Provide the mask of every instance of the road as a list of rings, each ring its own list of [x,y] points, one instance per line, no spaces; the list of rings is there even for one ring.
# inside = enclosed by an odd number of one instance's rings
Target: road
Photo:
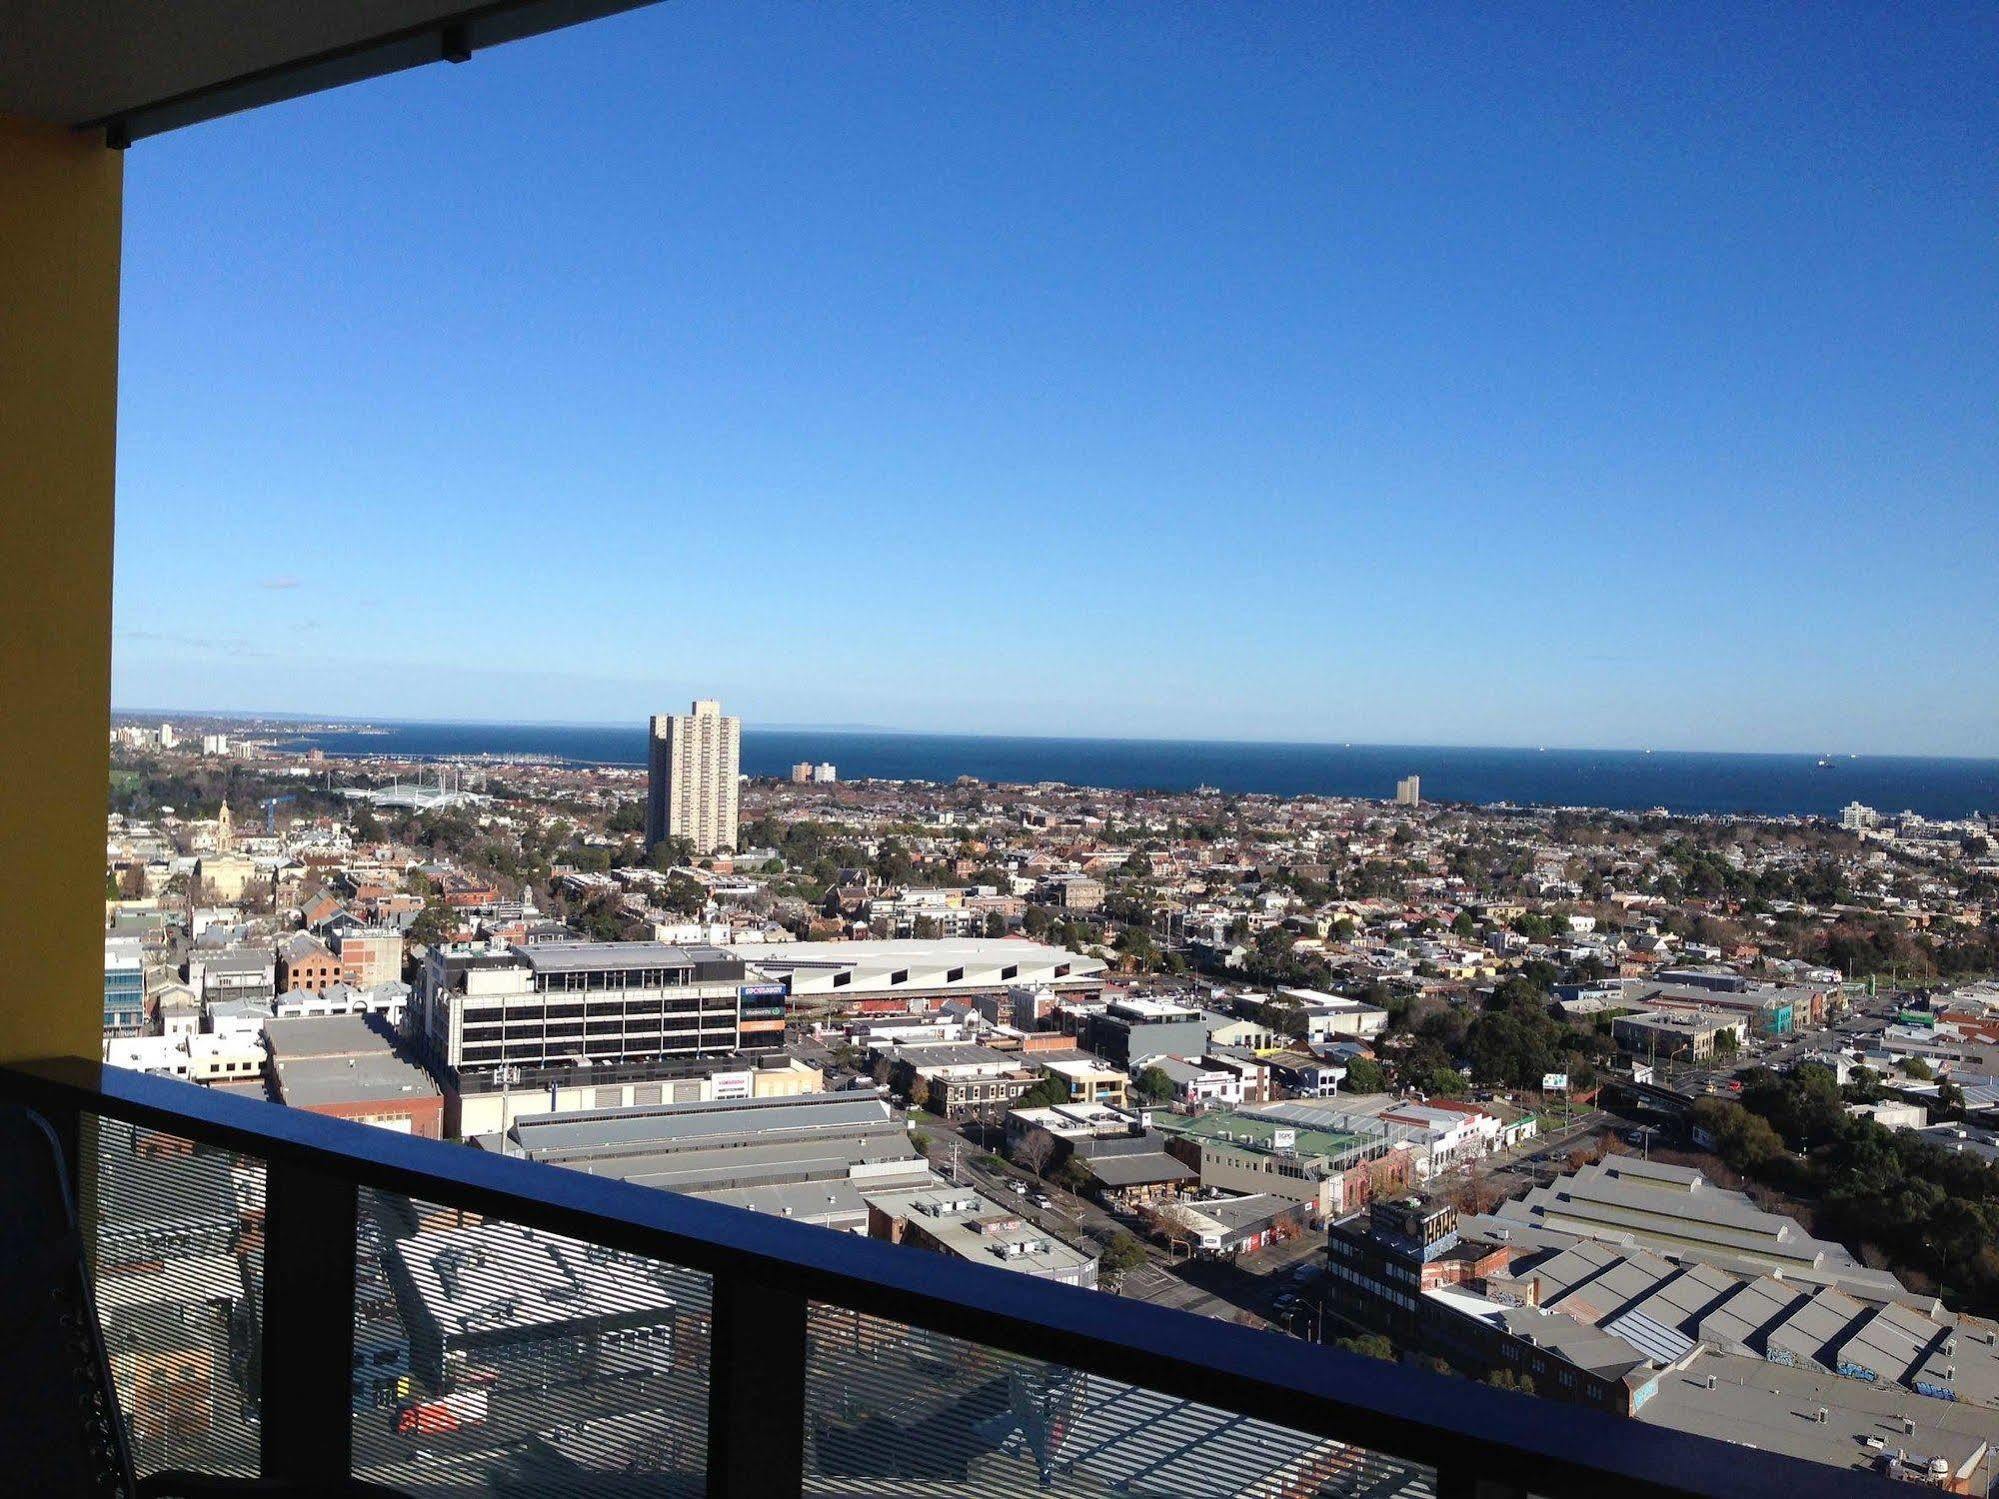
[[[961,1124],[932,1116],[916,1116],[916,1128],[929,1138],[927,1153],[932,1165],[947,1177],[955,1170],[959,1181],[967,1182],[1016,1207],[1024,1217],[1058,1237],[1088,1249],[1100,1249],[1121,1231],[1137,1233],[1136,1225],[1112,1215],[1090,1199],[1080,1197],[1011,1164],[998,1155],[997,1142],[988,1146],[986,1128],[977,1124]],[[1016,1183],[1047,1198],[1047,1207],[1035,1205],[1030,1196],[1013,1192]],[[997,1167],[985,1163],[996,1158]]]
[[[1300,1266],[1318,1267],[1323,1261],[1325,1233],[1309,1230],[1292,1239],[1234,1260],[1183,1260],[1161,1264],[1155,1261],[1127,1277],[1123,1293],[1150,1302],[1222,1319],[1283,1328],[1289,1317],[1276,1304],[1278,1298],[1298,1288],[1292,1277]]]
[[[1000,1200],[1014,1204],[1026,1218],[1063,1239],[1099,1253],[1118,1233],[1128,1233],[1143,1245],[1147,1260],[1125,1276],[1117,1291],[1124,1296],[1208,1316],[1260,1325],[1281,1324],[1285,1319],[1273,1302],[1293,1285],[1287,1277],[1302,1263],[1318,1264],[1326,1241],[1322,1231],[1308,1231],[1293,1239],[1232,1261],[1193,1261],[1175,1258],[1147,1237],[1137,1220],[1112,1214],[1094,1202],[1067,1192],[1002,1160],[997,1168],[985,1163],[991,1155],[979,1125],[962,1126],[939,1119],[925,1119],[920,1126],[930,1137],[929,1157],[947,1176],[952,1169],[951,1141],[959,1140],[956,1168],[960,1176]],[[1049,1199],[1044,1208],[1010,1190],[1016,1181]]]
[[[1620,1122],[1605,1111],[1589,1108],[1545,1135],[1539,1136],[1509,1150],[1487,1156],[1470,1168],[1464,1168],[1454,1177],[1457,1184],[1478,1180],[1507,1197],[1527,1186],[1540,1183],[1567,1169],[1567,1155],[1577,1145],[1590,1143],[1598,1133],[1614,1128]],[[1432,1180],[1432,1191],[1448,1195],[1454,1183],[1451,1176]]]
[[[1740,1074],[1759,1067],[1782,1072],[1812,1053],[1864,1045],[1869,1037],[1877,1037],[1893,1018],[1894,1005],[1873,1001],[1833,1026],[1797,1032],[1781,1041],[1754,1041],[1735,1057],[1708,1065],[1679,1064],[1662,1059],[1656,1065],[1656,1079],[1661,1085],[1695,1095],[1727,1091],[1729,1083]]]

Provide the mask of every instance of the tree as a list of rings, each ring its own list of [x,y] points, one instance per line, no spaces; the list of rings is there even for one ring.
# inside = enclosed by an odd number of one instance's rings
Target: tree
[[[647,863],[654,869],[665,874],[676,866],[690,864],[694,856],[692,841],[684,837],[676,836],[661,840],[648,851]]]
[[[1363,1094],[1384,1092],[1388,1086],[1388,1078],[1385,1070],[1380,1063],[1370,1058],[1357,1056],[1347,1061],[1345,1084],[1348,1091]]]
[[[1056,1107],[1070,1102],[1069,1088],[1062,1080],[1053,1076],[1046,1076],[1019,1096],[1014,1103],[1014,1109],[1024,1109]]]
[[[1422,1080],[1425,1090],[1431,1094],[1449,1097],[1458,1096],[1467,1091],[1467,1083],[1461,1073],[1447,1065],[1433,1066]]]
[[[1787,1154],[1784,1140],[1766,1119],[1751,1113],[1739,1104],[1714,1098],[1704,1098],[1696,1102],[1692,1111],[1693,1124],[1716,1141],[1715,1151],[1726,1163],[1754,1175],[1776,1158]]]
[[[1850,1101],[1864,1103],[1879,1102],[1884,1093],[1879,1074],[1873,1069],[1864,1065],[1856,1065],[1851,1069],[1846,1095]]]
[[[1156,965],[1159,959],[1158,950],[1150,934],[1140,926],[1127,926],[1118,936],[1116,947],[1135,968],[1142,969]]]
[[[1901,1069],[1908,1077],[1918,1080],[1928,1080],[1934,1077],[1933,1069],[1922,1057],[1912,1056],[1903,1060],[1900,1064]]]
[[[708,892],[696,879],[684,873],[671,874],[660,897],[660,905],[669,912],[697,917],[705,910],[708,903]]]
[[[580,910],[571,912],[569,920],[586,938],[596,941],[630,940],[639,933],[640,925],[624,908],[618,896],[607,892],[591,898]]]
[[[435,946],[445,941],[457,926],[456,916],[441,900],[428,899],[412,920],[405,933],[407,941],[414,945]]]
[[[1127,1273],[1145,1263],[1147,1255],[1143,1242],[1127,1231],[1119,1229],[1102,1249],[1099,1259],[1099,1274],[1114,1290]]]
[[[928,1081],[920,1074],[913,1074],[908,1089],[908,1102],[911,1109],[927,1107],[931,1100],[931,1090]]]
[[[1083,1159],[1072,1154],[1057,1171],[1052,1180],[1062,1189],[1079,1196],[1087,1194],[1092,1187],[1092,1179]]]
[[[118,893],[126,898],[134,899],[143,897],[146,892],[145,870],[142,865],[136,863],[126,866],[119,879]]]
[[[1391,1341],[1383,1335],[1370,1333],[1334,1339],[1333,1345],[1349,1352],[1376,1359],[1393,1362],[1398,1357]]]
[[[1012,1144],[1011,1152],[1014,1162],[1024,1169],[1032,1171],[1037,1177],[1044,1176],[1055,1149],[1055,1139],[1043,1129],[1029,1129],[1020,1133]]]
[[[1134,1084],[1135,1091],[1144,1099],[1153,1103],[1166,1103],[1175,1096],[1176,1088],[1171,1078],[1158,1066],[1147,1066],[1141,1070]]]

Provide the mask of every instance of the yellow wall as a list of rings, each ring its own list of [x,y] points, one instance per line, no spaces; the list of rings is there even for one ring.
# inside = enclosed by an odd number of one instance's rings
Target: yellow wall
[[[49,1054],[98,1055],[102,1012],[103,838],[107,775],[122,159],[96,140],[0,116],[0,566],[0,704],[0,947],[7,959],[0,995],[0,1059]]]

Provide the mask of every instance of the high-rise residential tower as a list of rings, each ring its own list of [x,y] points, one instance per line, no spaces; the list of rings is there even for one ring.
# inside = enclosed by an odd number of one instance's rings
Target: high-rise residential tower
[[[1397,781],[1395,802],[1399,805],[1414,807],[1421,806],[1420,776],[1411,775]]]
[[[696,700],[687,715],[656,715],[651,718],[646,835],[647,849],[674,836],[687,838],[699,855],[735,846],[738,834],[740,719],[723,715],[717,700]]]

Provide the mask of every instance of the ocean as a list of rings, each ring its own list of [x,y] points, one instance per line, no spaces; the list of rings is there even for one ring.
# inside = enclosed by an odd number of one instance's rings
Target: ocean
[[[1827,768],[1813,755],[1118,740],[745,728],[741,766],[747,774],[782,777],[797,760],[832,761],[844,780],[869,777],[947,782],[961,776],[1008,782],[1056,781],[1112,789],[1187,790],[1203,784],[1234,792],[1391,798],[1398,778],[1418,774],[1426,801],[1579,806],[1698,813],[1835,816],[1853,800],[1887,813],[1909,810],[1936,819],[1999,811],[1999,760],[1907,757],[1835,757]],[[638,765],[646,760],[645,726],[383,722],[372,732],[321,729],[285,741],[341,755],[389,755],[419,759],[482,754],[547,756],[580,763]]]

